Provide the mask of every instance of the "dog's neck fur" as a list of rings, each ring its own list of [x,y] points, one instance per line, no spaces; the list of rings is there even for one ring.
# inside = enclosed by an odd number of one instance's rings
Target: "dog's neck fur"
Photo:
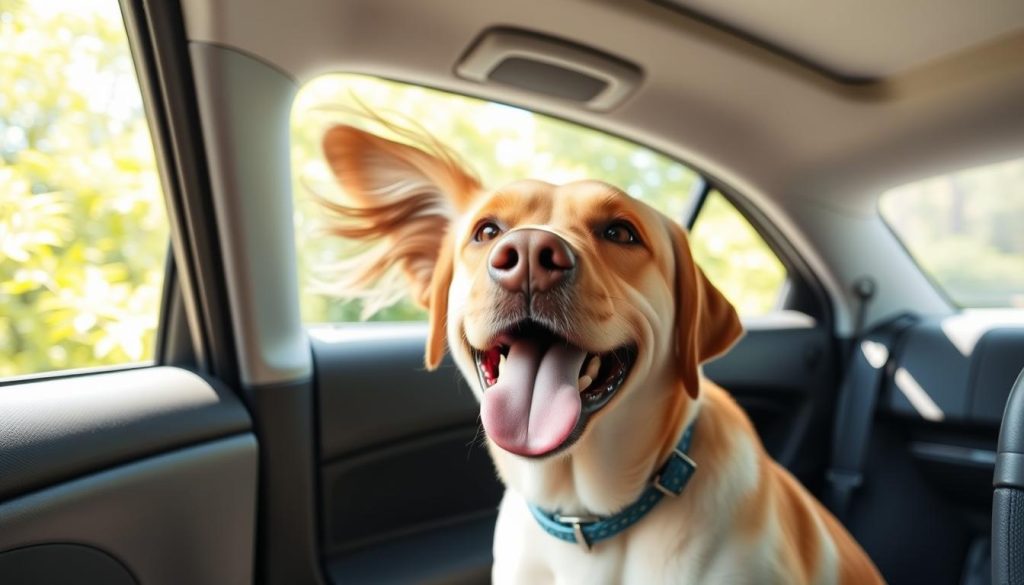
[[[488,442],[491,454],[506,485],[523,496],[526,500],[547,510],[568,514],[588,514],[607,515],[615,513],[634,501],[648,484],[657,468],[662,465],[700,409],[700,400],[692,400],[677,379],[651,380],[621,398],[625,403],[606,413],[567,454],[539,460],[530,460],[510,455]],[[652,395],[658,389],[664,389],[661,395]]]

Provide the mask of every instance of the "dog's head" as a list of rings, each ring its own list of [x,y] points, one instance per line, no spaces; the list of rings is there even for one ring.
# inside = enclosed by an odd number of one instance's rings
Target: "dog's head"
[[[384,240],[383,251],[369,258],[357,282],[368,283],[394,266],[404,272],[416,298],[431,314],[425,364],[435,369],[447,346],[481,402],[481,417],[488,439],[505,452],[532,459],[568,451],[607,424],[609,429],[626,423],[661,427],[679,419],[669,412],[657,420],[636,420],[658,411],[631,407],[638,402],[657,403],[660,409],[680,411],[688,397],[699,396],[698,364],[726,350],[742,332],[733,308],[694,263],[683,228],[652,208],[603,182],[583,181],[559,186],[525,179],[493,190],[484,188],[443,145],[424,137],[417,147],[396,143],[348,126],[336,126],[326,133],[323,144],[326,159],[350,201],[330,207],[342,216],[333,230],[341,236]]]

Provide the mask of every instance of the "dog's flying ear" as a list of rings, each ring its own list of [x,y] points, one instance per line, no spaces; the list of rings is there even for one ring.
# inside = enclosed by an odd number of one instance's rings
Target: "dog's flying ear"
[[[675,293],[676,315],[676,357],[684,387],[693,399],[699,395],[699,365],[705,361],[723,353],[731,347],[742,335],[743,329],[734,307],[708,279],[693,260],[686,233],[680,225],[666,219],[672,236],[676,271]]]
[[[479,182],[443,144],[427,134],[389,125],[379,120],[400,135],[416,143],[417,147],[389,140],[348,125],[334,126],[326,132],[322,144],[326,161],[346,196],[344,204],[319,198],[319,202],[333,216],[327,230],[334,235],[379,244],[352,260],[353,276],[338,284],[338,294],[378,301],[376,306],[382,307],[400,298],[400,290],[382,284],[394,267],[400,268],[415,301],[430,312],[430,326],[425,363],[430,370],[438,366],[444,353],[447,299],[452,273],[451,243],[447,235],[452,220],[465,209],[481,189]]]

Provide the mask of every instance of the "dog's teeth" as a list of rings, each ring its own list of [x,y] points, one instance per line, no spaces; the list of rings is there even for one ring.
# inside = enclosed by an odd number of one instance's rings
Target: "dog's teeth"
[[[584,373],[584,377],[588,377],[591,381],[596,378],[600,368],[601,363],[600,356],[594,355],[590,360]]]
[[[498,367],[496,373],[496,377],[500,376],[503,369],[506,361],[506,356],[503,354],[499,354]]]
[[[584,375],[578,379],[578,389],[581,391],[585,390],[593,381],[592,377],[588,376],[589,375]]]

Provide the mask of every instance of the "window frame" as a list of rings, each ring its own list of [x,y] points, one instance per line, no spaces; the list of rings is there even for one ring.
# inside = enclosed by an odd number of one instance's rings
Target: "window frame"
[[[879,193],[874,199],[874,211],[879,221],[898,247],[906,256],[914,267],[924,278],[929,285],[954,313],[960,313],[971,308],[958,304],[932,274],[921,265],[909,248],[893,227],[886,219],[881,210],[881,197],[883,193]]]
[[[706,181],[706,190],[700,196],[699,205],[695,205],[686,225],[688,231],[692,230],[711,191],[717,191],[753,229],[782,264],[786,272],[786,278],[782,287],[775,311],[792,310],[806,314],[831,329],[834,317],[832,303],[821,281],[793,245],[752,201],[726,183],[695,168]]]
[[[209,174],[183,14],[178,3],[141,0],[118,0],[149,126],[167,209],[170,238],[163,299],[157,334],[157,352],[153,365],[177,365],[201,371],[234,386],[239,381],[237,356]]]

